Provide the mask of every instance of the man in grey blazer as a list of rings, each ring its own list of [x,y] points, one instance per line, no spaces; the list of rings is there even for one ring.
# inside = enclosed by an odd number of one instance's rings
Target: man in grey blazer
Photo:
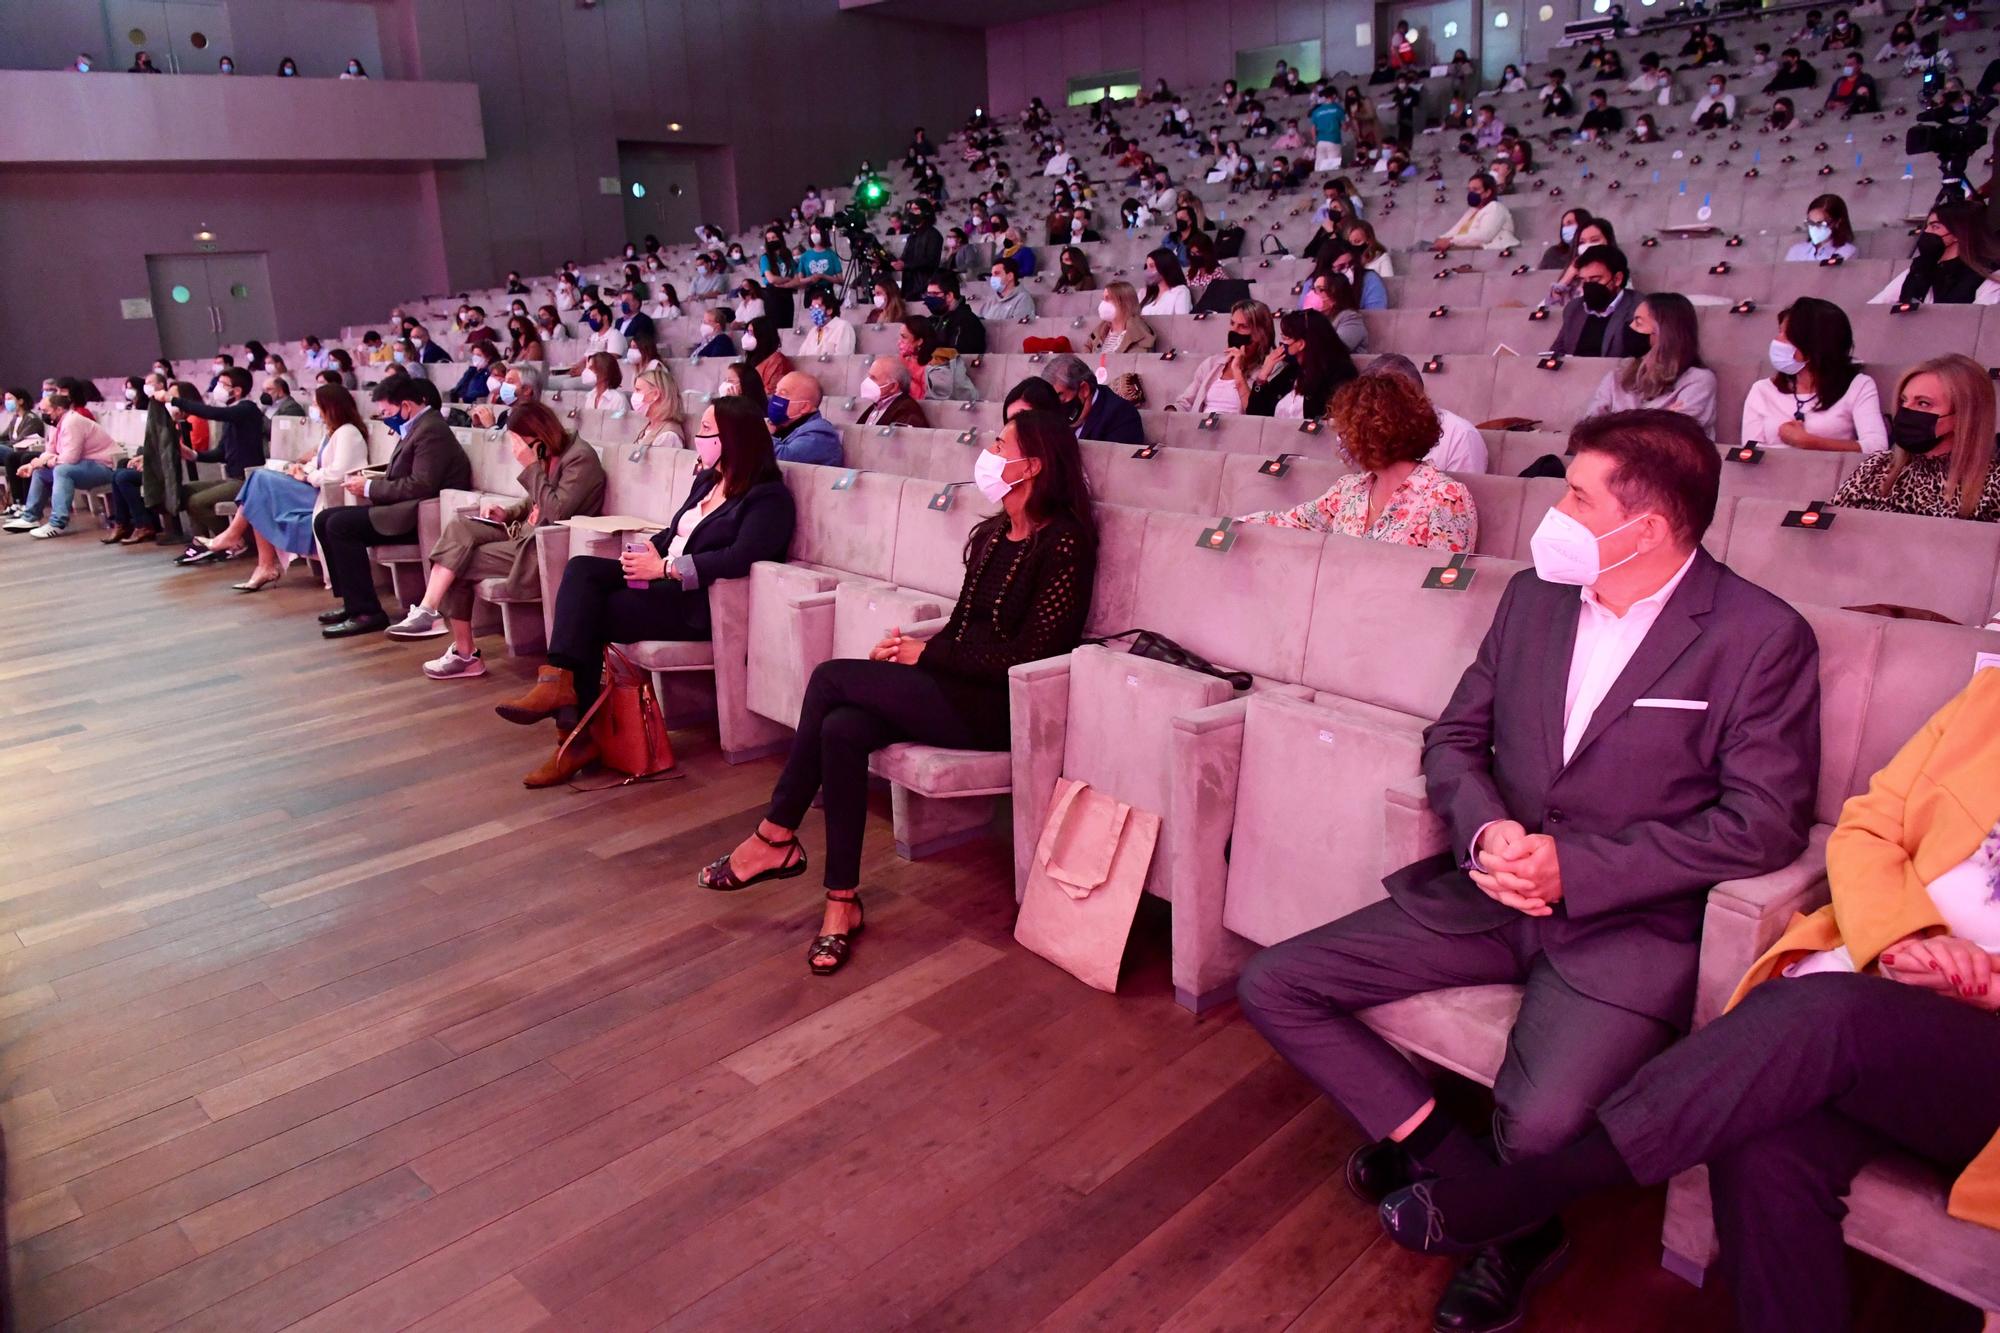
[[[1562,326],[1551,350],[1563,356],[1619,358],[1642,355],[1650,348],[1650,340],[1634,334],[1629,324],[1644,295],[1631,288],[1629,260],[1616,246],[1602,245],[1590,248],[1577,263],[1577,278],[1582,286],[1581,299],[1571,301],[1564,307]]]
[[[370,478],[350,476],[344,485],[348,493],[366,504],[325,507],[315,518],[314,529],[333,593],[342,605],[319,615],[324,638],[343,638],[383,631],[389,622],[376,592],[368,548],[415,539],[420,504],[447,489],[472,489],[471,462],[441,414],[441,393],[428,379],[398,375],[378,383],[372,395],[374,402],[394,408],[403,424],[402,434],[383,476]]]
[[[1371,1202],[1413,1181],[1481,1166],[1489,1150],[1440,1111],[1423,1076],[1354,1013],[1415,993],[1493,983],[1523,983],[1524,996],[1494,1088],[1493,1150],[1507,1158],[1545,1153],[1583,1133],[1597,1104],[1690,1025],[1705,897],[1716,883],[1774,871],[1805,850],[1818,771],[1817,641],[1793,608],[1718,564],[1699,545],[1715,509],[1721,462],[1698,426],[1678,413],[1648,410],[1602,415],[1574,431],[1567,492],[1532,539],[1536,570],[1516,575],[1444,714],[1426,732],[1423,765],[1430,804],[1448,827],[1453,850],[1400,869],[1384,880],[1390,898],[1257,954],[1239,982],[1238,999],[1252,1024],[1377,1140],[1349,1159],[1348,1184]],[[1447,1287],[1436,1313],[1440,1331],[1512,1328],[1528,1290],[1560,1260],[1568,1242],[1554,1218],[1533,1235],[1476,1254]]]

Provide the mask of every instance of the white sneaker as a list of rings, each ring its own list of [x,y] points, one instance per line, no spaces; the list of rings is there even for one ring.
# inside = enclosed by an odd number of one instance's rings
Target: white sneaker
[[[437,612],[418,604],[411,607],[402,620],[388,627],[385,632],[389,637],[401,640],[412,640],[439,636],[448,633],[448,628],[443,617]]]
[[[52,523],[46,523],[39,526],[33,527],[29,532],[30,538],[45,539],[59,537],[65,534],[67,530],[66,525],[59,525]]]
[[[423,664],[423,673],[431,679],[440,680],[482,677],[486,674],[486,668],[478,648],[470,656],[460,655],[454,644],[447,647],[446,652],[440,657]]]
[[[31,532],[40,526],[40,519],[23,514],[5,524],[2,530],[12,533],[22,533]]]

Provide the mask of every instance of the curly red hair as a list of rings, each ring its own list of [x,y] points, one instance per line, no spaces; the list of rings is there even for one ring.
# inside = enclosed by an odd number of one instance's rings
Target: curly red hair
[[[1441,437],[1441,423],[1425,392],[1398,374],[1370,373],[1355,378],[1334,394],[1328,411],[1342,444],[1358,467],[1373,473],[1398,462],[1422,460]]]

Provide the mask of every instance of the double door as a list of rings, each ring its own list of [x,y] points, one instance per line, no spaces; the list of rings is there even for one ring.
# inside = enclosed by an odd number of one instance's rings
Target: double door
[[[147,51],[156,67],[167,73],[216,73],[221,56],[233,54],[228,10],[220,0],[105,0],[105,12],[111,39],[112,71],[128,70],[137,51]]]
[[[275,309],[269,289],[267,256],[262,253],[151,255],[147,260],[155,319],[163,355],[177,361],[210,357],[222,346],[254,339],[271,343],[277,336]]]

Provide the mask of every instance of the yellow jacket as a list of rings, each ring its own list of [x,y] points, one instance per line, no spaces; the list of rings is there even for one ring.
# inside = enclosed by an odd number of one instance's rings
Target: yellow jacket
[[[2000,819],[2000,669],[1978,670],[1969,686],[1944,705],[1872,780],[1866,792],[1847,801],[1827,849],[1831,904],[1809,915],[1796,916],[1780,940],[1753,965],[1730,1001],[1732,1008],[1754,986],[1770,978],[1801,955],[1846,945],[1857,969],[1870,969],[1883,949],[1912,933],[1937,933],[1945,928],[1925,886],[1972,855]],[[1956,1180],[1947,1209],[1954,1216],[2000,1230],[2000,1134],[1996,1136]]]

